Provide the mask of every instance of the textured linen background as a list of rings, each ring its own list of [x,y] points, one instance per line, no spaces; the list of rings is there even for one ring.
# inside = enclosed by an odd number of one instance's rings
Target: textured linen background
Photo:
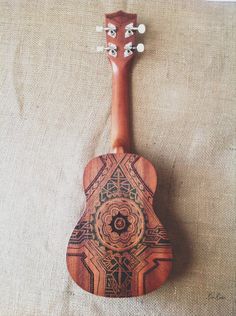
[[[236,71],[236,5],[232,3],[217,3],[187,0],[169,1],[106,1],[50,0],[32,1],[0,1],[0,23],[1,33],[0,56],[0,83],[1,87],[0,106],[0,151],[1,155],[0,184],[1,199],[0,246],[0,315],[6,316],[51,315],[181,315],[235,315],[235,247],[234,172],[233,157],[235,153],[234,134]],[[69,237],[83,209],[84,199],[82,184],[83,169],[88,161],[96,155],[109,152],[110,148],[111,100],[111,68],[105,55],[96,53],[96,45],[104,44],[104,34],[95,34],[95,26],[102,24],[105,14],[119,9],[138,14],[139,21],[147,25],[147,33],[139,39],[146,44],[146,49],[133,68],[132,91],[134,151],[154,162],[159,174],[159,185],[155,206],[172,239],[176,258],[174,270],[168,282],[160,289],[146,296],[128,299],[106,299],[88,294],[76,286],[68,275],[65,262],[65,252]]]

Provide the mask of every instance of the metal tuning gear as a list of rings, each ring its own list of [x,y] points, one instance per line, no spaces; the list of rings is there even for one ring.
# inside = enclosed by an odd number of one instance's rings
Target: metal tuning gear
[[[107,31],[107,34],[113,38],[117,37],[116,36],[117,30],[115,25],[111,23],[108,23],[107,27],[100,26],[96,26],[96,32],[100,32]]]
[[[97,52],[102,52],[106,50],[109,52],[107,53],[113,57],[117,57],[117,47],[116,45],[112,43],[108,43],[108,46],[107,47],[101,46],[97,46]]]
[[[144,45],[141,43],[140,42],[137,46],[133,46],[132,43],[133,42],[131,42],[127,43],[124,47],[124,57],[127,57],[133,54],[133,50],[137,50],[137,52],[143,52],[144,50]]]
[[[131,23],[127,25],[126,24],[125,31],[126,29],[125,34],[125,38],[127,38],[133,35],[134,33],[134,31],[138,31],[141,34],[145,33],[146,29],[145,25],[144,24],[140,24],[136,27],[132,24],[134,23]]]

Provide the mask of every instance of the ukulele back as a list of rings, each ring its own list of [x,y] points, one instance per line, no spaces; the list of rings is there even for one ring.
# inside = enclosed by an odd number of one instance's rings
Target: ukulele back
[[[157,182],[156,172],[152,164],[147,160],[135,154],[121,153],[117,154],[106,154],[93,159],[89,162],[85,169],[83,182],[86,198],[85,210],[74,230],[69,241],[67,252],[67,264],[69,272],[76,283],[85,290],[94,294],[109,297],[126,297],[143,295],[159,287],[166,279],[170,272],[172,264],[172,250],[165,230],[154,212],[152,204]]]

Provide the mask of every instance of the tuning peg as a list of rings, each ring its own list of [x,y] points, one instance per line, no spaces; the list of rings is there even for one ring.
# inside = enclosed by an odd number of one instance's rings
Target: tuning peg
[[[96,32],[101,32],[105,29],[104,28],[103,26],[96,26]]]
[[[141,35],[142,34],[146,32],[146,26],[144,24],[140,24],[138,27],[138,31]]]
[[[136,27],[132,24],[134,23],[129,23],[131,24],[126,25],[125,30],[126,30],[125,35],[126,38],[133,35],[134,33],[132,32],[137,30],[140,34],[141,34],[145,33],[146,29],[145,25],[143,24],[141,24]]]
[[[104,52],[102,51],[107,50],[109,55],[114,56],[112,57],[117,57],[117,46],[114,44],[110,43],[109,42],[107,47],[101,46],[97,46],[97,52]]]
[[[143,52],[144,50],[144,44],[140,43],[136,46],[134,46],[133,47],[132,42],[127,43],[124,47],[124,57],[127,57],[133,54],[133,50],[137,50],[137,52]]]
[[[144,49],[144,44],[140,43],[136,46],[137,47],[133,49],[135,49],[139,52],[143,52],[145,48]]]
[[[107,31],[107,34],[112,37],[115,38],[116,36],[116,26],[114,24],[110,23],[108,23],[107,27],[100,26],[96,26],[96,32],[100,32]]]
[[[96,51],[99,52],[103,52],[106,48],[103,46],[97,46]]]

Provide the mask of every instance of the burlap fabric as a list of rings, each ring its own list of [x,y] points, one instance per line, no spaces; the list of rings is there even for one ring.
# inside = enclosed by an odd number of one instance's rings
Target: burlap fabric
[[[135,316],[154,315],[168,316],[175,315],[235,315],[235,248],[234,171],[233,158],[235,154],[234,131],[235,122],[236,46],[236,4],[207,2],[198,0],[158,1],[54,1],[50,0],[32,1],[0,1],[0,84],[1,88],[0,105],[0,200],[1,204],[0,239],[0,316],[89,315]],[[146,49],[133,68],[132,93],[134,150],[153,162],[159,173],[159,187],[155,205],[159,209],[158,214],[167,229],[172,240],[176,259],[174,270],[168,282],[160,289],[146,296],[129,299],[106,299],[87,294],[73,283],[68,275],[65,263],[65,254],[68,238],[83,209],[84,199],[82,184],[83,169],[90,158],[110,151],[111,99],[111,70],[105,54],[96,54],[96,45],[104,44],[104,34],[95,34],[95,26],[102,23],[104,14],[120,9],[139,15],[139,21],[147,25],[147,33],[139,39],[146,44]]]

